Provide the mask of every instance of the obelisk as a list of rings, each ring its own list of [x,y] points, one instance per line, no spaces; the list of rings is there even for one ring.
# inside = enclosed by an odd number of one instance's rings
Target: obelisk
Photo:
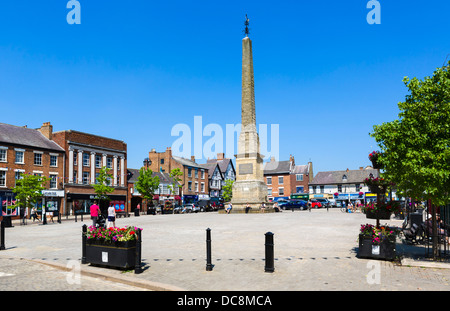
[[[252,43],[248,35],[248,18],[246,21],[246,36],[242,41],[242,100],[241,121],[242,125],[238,143],[238,153],[236,156],[236,180],[233,185],[232,199],[231,201],[233,208],[232,212],[244,211],[247,204],[251,206],[253,211],[257,211],[263,202],[267,205],[267,186],[264,181],[263,168],[263,158],[260,153],[260,148],[259,137],[256,128],[255,97],[254,90],[254,79],[252,49]]]

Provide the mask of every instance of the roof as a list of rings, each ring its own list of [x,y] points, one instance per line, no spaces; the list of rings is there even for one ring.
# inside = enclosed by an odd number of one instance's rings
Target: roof
[[[160,184],[172,184],[174,180],[170,177],[169,173],[161,172],[152,172],[152,176],[158,176],[160,180]],[[133,169],[127,168],[127,177],[128,183],[136,183],[138,180],[140,170],[138,169]]]
[[[293,174],[309,174],[309,165],[296,165],[293,170]]]
[[[363,183],[366,177],[367,179],[371,173],[375,177],[379,177],[378,170],[374,169],[361,169],[357,170],[350,170],[334,171],[318,172],[310,184],[322,185],[329,184],[338,184],[359,183]],[[343,179],[344,175],[347,177],[346,180]]]
[[[172,156],[173,159],[177,162],[185,166],[200,168],[205,168],[202,165],[195,162],[191,160],[176,156]]]
[[[227,169],[231,162],[231,165],[234,171],[234,168],[232,160],[229,158],[225,158],[223,159],[218,160],[216,159],[209,159],[207,160],[207,164],[215,164],[219,165],[219,168],[221,172],[226,172]]]
[[[61,152],[64,152],[64,149],[55,142],[45,137],[39,130],[23,127],[1,123],[0,124],[0,142],[17,145],[33,147]]]
[[[291,172],[291,163],[288,159],[287,161],[273,161],[265,162],[264,167],[264,173],[265,175],[276,174],[287,174]]]
[[[221,170],[219,165],[218,167],[218,163],[207,163],[205,164],[201,164],[202,167],[208,170],[208,175],[210,179],[213,175],[216,168],[217,166],[219,170],[220,175],[221,173],[222,175]]]

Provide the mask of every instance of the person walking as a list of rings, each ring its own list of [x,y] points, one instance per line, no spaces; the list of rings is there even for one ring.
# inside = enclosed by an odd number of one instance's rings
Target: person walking
[[[115,223],[116,213],[115,209],[112,203],[111,203],[108,209],[108,223],[107,228],[114,227],[115,227]],[[111,225],[112,222],[112,227]]]
[[[312,204],[311,200],[308,200],[307,205],[308,210],[310,213],[312,208]]]
[[[90,207],[90,213],[92,221],[92,226],[95,227],[97,223],[97,218],[98,220],[99,213],[101,213],[101,211],[98,205],[97,206],[97,201],[94,201],[94,205],[93,203]]]

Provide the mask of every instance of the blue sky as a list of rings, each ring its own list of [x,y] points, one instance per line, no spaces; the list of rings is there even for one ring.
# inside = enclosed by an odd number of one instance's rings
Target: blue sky
[[[44,122],[51,121],[55,131],[71,129],[123,140],[128,144],[128,168],[139,168],[151,148],[162,152],[178,138],[171,136],[171,129],[181,122],[194,128],[194,116],[202,116],[203,126],[214,122],[222,126],[240,123],[241,93],[241,53],[245,13],[249,16],[253,48],[257,123],[280,125],[280,160],[286,160],[293,154],[298,165],[313,161],[315,171],[354,169],[369,164],[368,153],[377,148],[374,140],[368,136],[374,125],[397,119],[397,103],[405,98],[407,90],[402,81],[404,76],[424,78],[442,65],[450,51],[449,20],[450,1],[431,1],[381,0],[381,25],[369,25],[366,20],[368,0],[318,1],[119,1],[81,0],[81,25],[69,25],[66,20],[68,1],[19,1],[5,0],[0,2],[0,122],[37,128]]]

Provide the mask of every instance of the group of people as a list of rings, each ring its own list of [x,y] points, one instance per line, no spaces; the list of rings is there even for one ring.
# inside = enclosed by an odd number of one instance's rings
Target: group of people
[[[96,227],[97,225],[98,220],[101,214],[101,210],[99,206],[97,205],[97,201],[93,201],[95,202],[90,207],[90,213],[92,221],[92,226]],[[113,204],[110,204],[107,211],[107,228],[114,227],[115,227],[116,212],[114,207]]]
[[[227,214],[230,214],[233,207],[231,202],[227,202],[229,203],[226,203],[226,209],[225,209]],[[264,202],[260,204],[260,212],[263,213],[264,213],[266,206]],[[248,213],[252,208],[249,203],[247,203],[245,209],[245,213]]]

